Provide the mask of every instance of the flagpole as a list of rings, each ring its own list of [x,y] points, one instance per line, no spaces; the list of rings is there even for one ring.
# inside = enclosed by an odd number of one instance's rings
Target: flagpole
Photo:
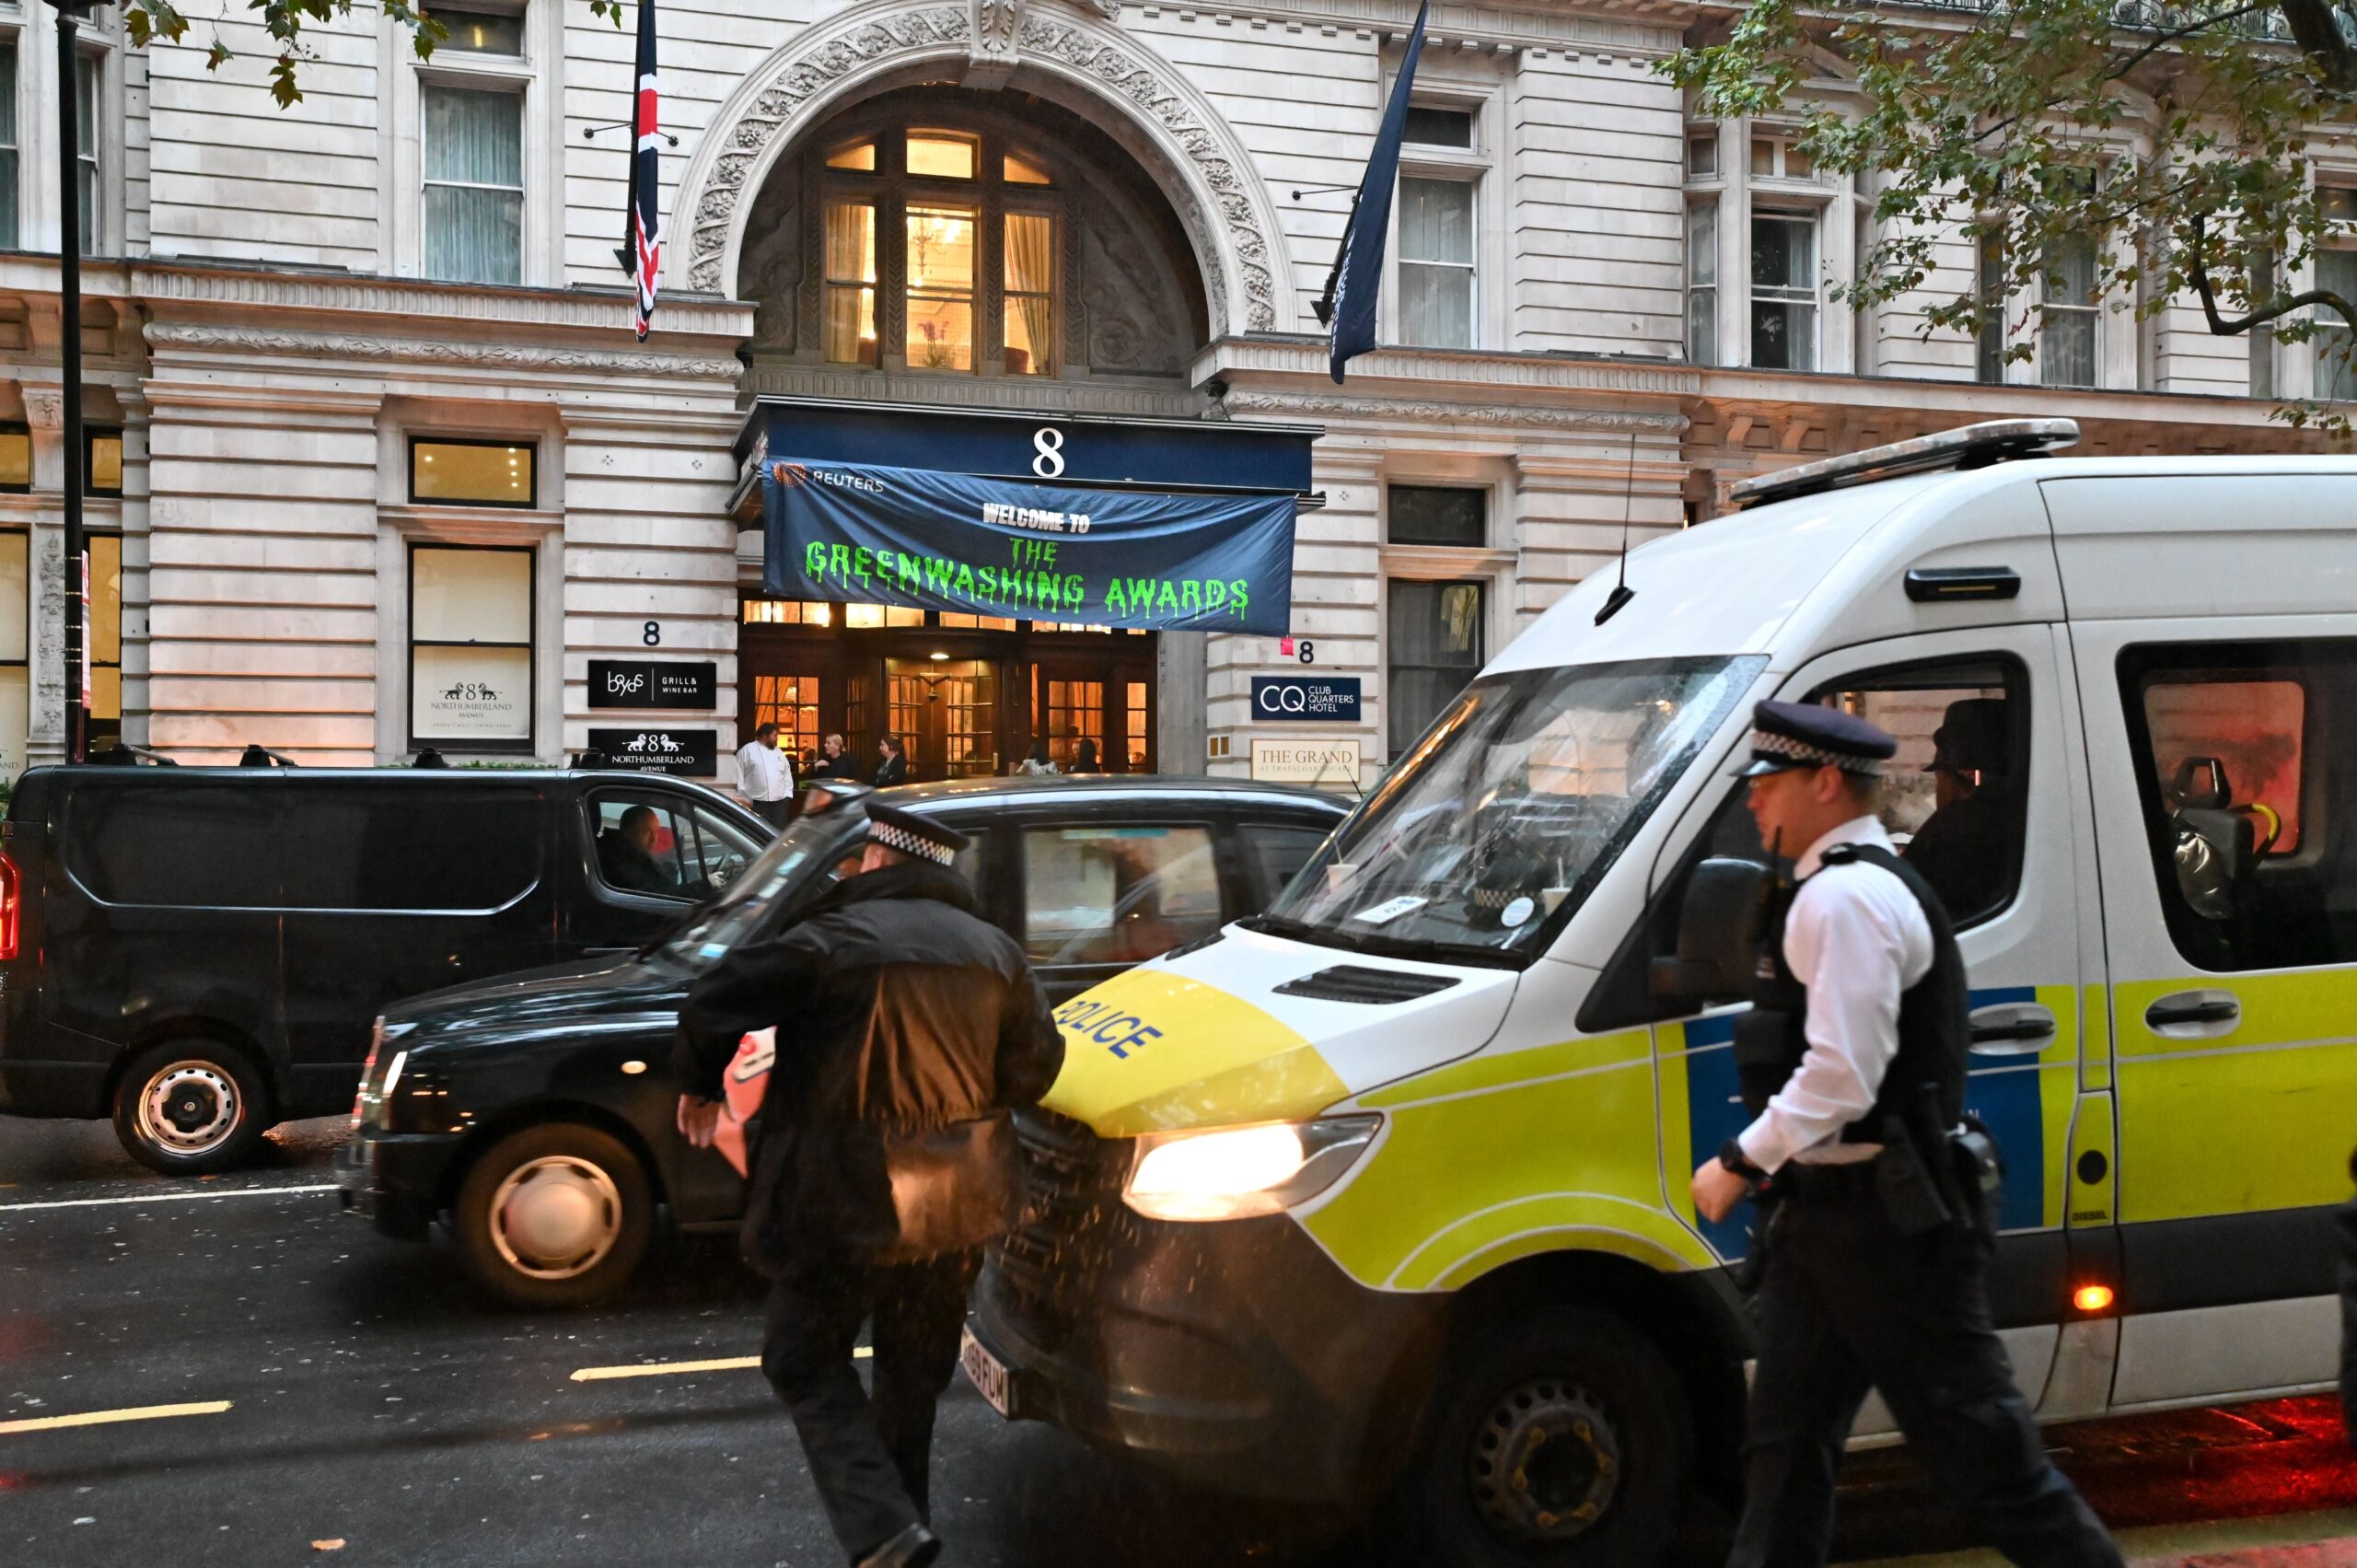
[[[1314,316],[1321,326],[1330,325],[1334,299],[1357,214],[1362,192],[1354,191],[1343,230],[1338,241],[1335,256],[1320,298],[1313,304]]]

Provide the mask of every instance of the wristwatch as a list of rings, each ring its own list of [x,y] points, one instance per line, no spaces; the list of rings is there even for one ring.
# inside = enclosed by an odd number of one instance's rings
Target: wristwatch
[[[1737,1138],[1729,1138],[1720,1147],[1716,1157],[1724,1167],[1744,1179],[1747,1184],[1756,1188],[1767,1180],[1768,1173],[1750,1161],[1745,1154]]]

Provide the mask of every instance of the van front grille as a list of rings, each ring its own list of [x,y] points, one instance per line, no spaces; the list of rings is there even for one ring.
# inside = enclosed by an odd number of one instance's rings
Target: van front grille
[[[1110,1264],[1113,1244],[1129,1214],[1119,1199],[1132,1148],[1128,1140],[1101,1140],[1083,1124],[1046,1110],[1017,1112],[1015,1121],[1023,1156],[1026,1189],[1022,1218],[1003,1247],[999,1272],[1005,1287],[1004,1305],[1019,1330],[1035,1343],[1052,1349],[1066,1342],[1086,1307],[1094,1277]]]
[[[1458,984],[1457,978],[1392,970],[1353,965],[1336,965],[1273,988],[1278,994],[1364,1005],[1395,1005],[1422,998]]]

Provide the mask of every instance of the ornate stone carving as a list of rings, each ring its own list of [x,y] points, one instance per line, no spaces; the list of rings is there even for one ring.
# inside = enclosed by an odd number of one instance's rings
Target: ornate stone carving
[[[1087,363],[1096,371],[1151,375],[1178,375],[1185,370],[1190,345],[1173,333],[1168,304],[1174,285],[1140,241],[1109,214],[1089,227],[1085,248],[1086,285],[1079,296],[1086,302],[1088,318]]]
[[[1027,0],[971,0],[971,33],[965,83],[977,90],[995,90],[1005,86],[1015,69],[1017,52],[1017,38]]]
[[[963,44],[970,35],[970,17],[963,7],[945,7],[899,13],[826,38],[806,52],[796,53],[732,129],[693,209],[690,285],[701,291],[718,292],[725,286],[721,273],[732,220],[755,166],[802,104],[837,80],[872,61],[893,54]]]
[[[52,387],[26,387],[22,393],[28,424],[34,428],[49,431],[62,428],[64,401],[62,389]]]
[[[805,279],[802,210],[797,202],[786,204],[760,233],[748,235],[742,273],[745,283],[742,293],[756,305],[754,344],[758,347],[791,350],[795,344],[796,322]],[[815,297],[807,308],[816,309]]]
[[[1400,401],[1326,394],[1300,394],[1231,390],[1223,402],[1233,412],[1270,412],[1291,416],[1316,415],[1357,419],[1384,419],[1484,425],[1515,425],[1560,430],[1680,435],[1687,429],[1689,421],[1680,414],[1418,400]]]
[[[342,358],[487,367],[508,370],[575,372],[735,381],[743,367],[735,357],[712,357],[489,343],[454,342],[153,321],[145,327],[145,337],[155,346],[291,355],[306,358]]]

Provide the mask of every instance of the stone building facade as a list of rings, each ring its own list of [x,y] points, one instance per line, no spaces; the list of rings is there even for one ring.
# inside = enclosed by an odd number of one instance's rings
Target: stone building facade
[[[711,661],[710,706],[666,711],[666,726],[709,732],[723,784],[741,733],[774,715],[801,744],[830,729],[919,733],[919,772],[1004,771],[1026,738],[1097,741],[1110,765],[1244,773],[1258,741],[1355,742],[1370,777],[1485,657],[1633,537],[1709,519],[1734,481],[1768,468],[1996,415],[2070,412],[2097,451],[2284,449],[2308,439],[2270,420],[2269,396],[2310,389],[2310,349],[2210,336],[2189,308],[2142,324],[2058,294],[2021,313],[2033,358],[2000,366],[1987,345],[1922,329],[1919,299],[1856,319],[1830,297],[1866,239],[1866,193],[1817,175],[1774,123],[1700,124],[1655,68],[1709,9],[1671,0],[1435,6],[1402,168],[1379,349],[1331,383],[1314,317],[1415,0],[1286,0],[1258,6],[1074,0],[670,0],[661,7],[666,290],[650,339],[634,343],[619,272],[633,40],[573,0],[465,0],[430,62],[373,13],[316,28],[300,104],[272,105],[265,36],[233,9],[226,66],[205,69],[206,20],[179,47],[92,35],[84,60],[85,416],[96,433],[98,731],[191,761],[228,761],[252,741],[307,763],[393,762],[430,743],[454,758],[557,761],[617,722],[590,686],[596,659]],[[745,436],[755,411],[823,402],[1015,414],[1075,440],[1106,422],[1234,421],[1316,425],[1314,505],[1298,522],[1290,655],[1271,636],[1122,632],[764,599]],[[52,12],[0,3],[13,130],[0,250],[0,766],[55,758],[62,748],[59,381]],[[1362,689],[1358,720],[1317,726],[1255,716],[1251,676],[1303,670]],[[1928,290],[1970,287],[1976,259],[1958,246]]]

